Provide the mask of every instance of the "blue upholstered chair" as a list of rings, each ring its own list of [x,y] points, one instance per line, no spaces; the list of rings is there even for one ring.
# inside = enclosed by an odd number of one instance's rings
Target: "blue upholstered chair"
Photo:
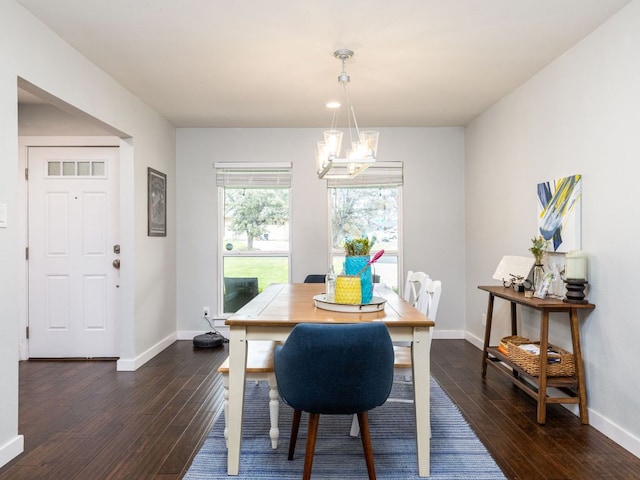
[[[394,371],[394,360],[393,345],[386,326],[378,321],[355,324],[299,324],[293,328],[285,343],[276,347],[274,366],[279,393],[284,402],[294,408],[294,413],[288,459],[292,461],[302,410],[310,414],[303,476],[303,480],[310,479],[320,414],[357,414],[369,477],[375,480],[375,472],[367,412],[385,402],[391,390]]]

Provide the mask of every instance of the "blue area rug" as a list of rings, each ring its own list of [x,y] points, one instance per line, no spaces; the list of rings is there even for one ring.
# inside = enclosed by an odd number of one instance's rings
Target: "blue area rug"
[[[269,435],[268,389],[265,381],[257,385],[248,382],[246,389],[244,424],[239,477],[227,477],[227,457],[223,432],[224,422],[222,416],[217,420],[184,478],[188,480],[205,479],[300,479],[302,475],[308,417],[303,412],[294,461],[288,461],[287,456],[292,414],[292,409],[280,402],[280,438],[278,448],[272,450]],[[431,480],[468,479],[483,480],[506,479],[501,471],[456,407],[438,384],[431,378],[431,415],[432,427],[431,450]],[[418,479],[413,404],[388,402],[369,412],[370,426],[377,478],[381,480],[397,480]],[[339,479],[368,479],[360,438],[349,437],[352,416],[337,416],[321,415],[312,473],[314,480]],[[411,386],[395,384],[391,397],[400,398],[412,398]]]

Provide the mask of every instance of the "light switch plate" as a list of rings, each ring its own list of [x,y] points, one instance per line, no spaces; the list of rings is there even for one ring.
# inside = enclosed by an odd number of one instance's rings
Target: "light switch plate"
[[[7,205],[3,203],[0,203],[0,228],[7,228]]]

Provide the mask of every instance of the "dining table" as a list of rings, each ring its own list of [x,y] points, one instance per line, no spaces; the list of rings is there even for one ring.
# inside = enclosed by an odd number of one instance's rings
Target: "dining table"
[[[357,306],[347,306],[339,311],[317,307],[313,298],[324,293],[324,284],[311,283],[270,284],[257,296],[225,321],[229,328],[229,356],[228,451],[227,474],[239,475],[246,376],[247,342],[258,340],[285,341],[294,326],[300,323],[320,323],[324,324],[355,323],[378,321],[385,322],[393,342],[409,342],[412,347],[412,377],[414,397],[418,475],[427,478],[430,474],[430,360],[431,330],[436,324],[403,299],[391,288],[383,284],[374,284],[373,301],[384,305],[378,309],[364,308],[365,312]]]

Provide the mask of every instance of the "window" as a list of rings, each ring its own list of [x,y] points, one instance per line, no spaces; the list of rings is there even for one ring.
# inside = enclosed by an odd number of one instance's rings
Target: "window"
[[[219,198],[219,243],[221,247],[220,268],[219,314],[223,316],[236,312],[271,283],[285,283],[289,282],[290,262],[290,184],[291,164],[219,164],[215,164]]]
[[[69,178],[69,177],[80,178],[106,178],[106,164],[105,160],[101,160],[97,161],[93,160],[66,160],[62,161],[56,160],[49,160],[47,163],[47,171],[46,176],[50,178],[55,178],[63,176]]]
[[[398,292],[398,278],[400,278],[400,263],[401,230],[400,226],[402,171],[402,162],[378,162],[353,179],[328,179],[329,193],[331,256],[334,268],[338,272],[343,270],[344,255],[343,242],[346,236],[354,238],[364,236],[375,237],[375,243],[372,250],[372,254],[384,248],[385,253],[373,267],[372,273],[379,277],[379,281],[388,285]]]

